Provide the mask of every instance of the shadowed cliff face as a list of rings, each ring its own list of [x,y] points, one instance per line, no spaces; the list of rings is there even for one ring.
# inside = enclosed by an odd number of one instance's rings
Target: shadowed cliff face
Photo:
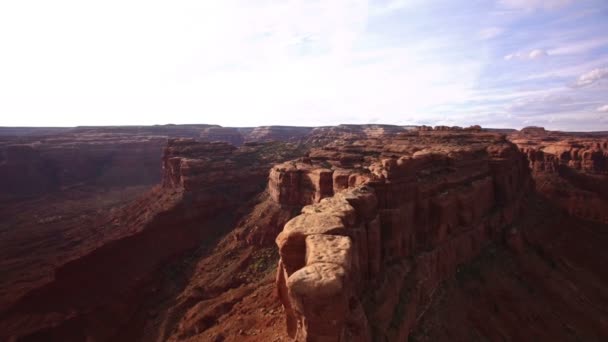
[[[471,262],[459,268],[455,277],[446,282],[437,292],[429,309],[417,326],[410,340],[418,341],[477,341],[481,340],[546,341],[604,341],[608,335],[607,314],[605,309],[608,304],[608,274],[605,268],[608,256],[604,247],[608,242],[605,225],[569,216],[543,199],[533,196],[526,200],[522,214],[505,237],[505,244],[495,244],[487,248]]]
[[[18,337],[35,340],[79,341],[88,339],[99,340],[130,340],[129,329],[122,326],[137,315],[140,305],[151,294],[143,290],[150,284],[155,283],[159,267],[223,234],[225,229],[230,229],[240,215],[234,211],[264,190],[267,182],[267,170],[273,163],[291,158],[301,152],[297,146],[280,143],[249,144],[238,148],[222,142],[198,142],[192,139],[170,139],[162,157],[163,172],[162,183],[127,206],[113,211],[91,223],[108,233],[97,236],[97,241],[89,245],[80,242],[80,254],[72,255],[54,268],[52,276],[41,278],[19,297],[10,299],[0,310],[0,338]],[[16,278],[9,286],[20,286]],[[252,244],[257,235],[252,232]]]
[[[8,199],[19,197],[36,196],[80,185],[92,185],[100,187],[146,185],[152,185],[159,182],[161,174],[159,166],[162,151],[169,136],[198,136],[200,129],[188,127],[181,130],[167,126],[158,128],[150,127],[145,128],[127,127],[105,128],[75,128],[46,135],[38,135],[35,130],[28,134],[0,137],[0,199]]]
[[[537,183],[537,190],[550,201],[573,215],[586,219],[604,223],[608,223],[608,162],[608,135],[601,136],[577,135],[566,133],[545,131],[542,127],[533,129],[525,129],[518,133],[512,134],[511,138],[528,157],[532,173]]]

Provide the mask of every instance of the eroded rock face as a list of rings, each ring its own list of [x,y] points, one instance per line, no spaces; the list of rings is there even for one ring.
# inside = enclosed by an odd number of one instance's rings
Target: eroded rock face
[[[400,134],[410,131],[412,129],[407,127],[394,125],[370,124],[357,125],[355,124],[342,124],[342,125],[322,127],[317,127],[312,130],[305,139],[306,142],[313,145],[323,145],[332,142],[336,140],[353,139],[382,138],[387,138],[394,137]]]
[[[55,192],[67,187],[86,185],[103,187],[145,185],[154,185],[160,181],[161,175],[159,164],[163,149],[169,137],[187,137],[198,138],[201,130],[214,126],[206,125],[166,125],[160,126],[90,127],[62,128],[0,128],[0,197],[7,198],[30,196],[37,196],[51,192]]]
[[[273,199],[277,202],[285,205],[300,206],[319,201],[323,198],[333,195],[332,178],[333,173],[330,169],[318,168],[314,168],[310,164],[299,162],[288,162],[275,166],[271,169],[269,177],[269,192]]]
[[[537,190],[551,201],[571,214],[586,219],[600,222],[608,223],[608,169],[608,136],[596,136],[546,131],[540,127],[532,130],[525,129],[518,133],[512,134],[511,138],[527,156],[532,172],[537,184]]]
[[[458,266],[470,260],[488,243],[503,236],[503,231],[518,215],[521,199],[532,185],[525,156],[501,135],[457,130],[421,131],[381,141],[343,140],[310,152],[308,159],[275,167],[271,172],[269,187],[275,201],[288,205],[295,203],[310,203],[302,209],[302,214],[289,221],[276,239],[281,259],[278,269],[277,287],[281,301],[285,308],[288,334],[298,341],[336,341],[405,340],[440,284],[454,274]],[[301,191],[302,178],[317,171],[331,174],[329,185],[317,178],[306,191]],[[360,182],[345,181],[354,175]]]
[[[160,159],[168,139],[186,138],[212,142],[225,142],[238,147],[244,144],[246,134],[248,142],[287,141],[299,141],[309,132],[311,128],[274,126],[264,127],[248,130],[210,125],[164,125],[156,126],[49,128],[0,128],[0,198],[35,196],[82,184],[105,187],[116,186],[149,185],[157,184],[161,178]],[[254,145],[245,149],[256,149]]]
[[[272,278],[256,282],[276,259],[268,243],[276,243],[280,249],[276,285],[290,335],[300,341],[335,341],[406,340],[444,281],[460,271],[488,243],[501,238],[516,253],[532,253],[548,240],[542,235],[532,250],[523,228],[509,224],[519,216],[520,199],[531,186],[528,164],[539,188],[550,196],[590,212],[602,192],[603,163],[589,153],[574,158],[571,151],[606,149],[605,145],[595,143],[596,137],[564,138],[551,132],[525,136],[533,145],[509,143],[502,134],[471,128],[444,127],[416,129],[386,125],[345,125],[315,129],[297,141],[317,146],[308,152],[308,147],[290,143],[245,143],[237,148],[229,143],[200,141],[201,127],[173,128],[158,140],[187,135],[189,139],[170,139],[162,155],[153,157],[154,165],[163,164],[159,186],[126,207],[84,222],[87,229],[68,230],[70,241],[57,247],[68,249],[88,238],[86,247],[64,260],[51,253],[48,260],[62,260],[44,270],[43,280],[36,280],[34,292],[30,278],[37,270],[22,275],[11,259],[11,249],[21,248],[19,242],[4,238],[3,261],[13,268],[0,282],[15,284],[23,291],[6,298],[6,288],[0,288],[0,340],[137,340],[134,330],[145,330],[146,340],[188,341],[197,340],[256,341],[282,338],[282,311],[275,307]],[[187,289],[168,305],[155,280],[164,264],[172,272],[185,262],[183,252],[206,243],[217,231],[225,232],[218,252],[195,268],[203,276],[188,278]],[[21,183],[43,188],[44,160],[45,151],[31,141],[10,141],[14,149],[0,155],[0,173],[6,165],[17,165],[10,177],[22,174]],[[567,274],[572,270],[570,261],[583,261],[575,272],[583,271],[590,262],[597,271],[606,263],[594,253],[604,240],[589,236],[573,246],[567,238],[559,237],[561,249],[571,251],[572,259],[558,266]],[[124,133],[121,141],[146,142],[151,132],[163,133],[163,127],[155,128],[82,128],[80,134],[102,137]],[[549,296],[568,292],[568,308],[577,308],[581,292],[569,282],[576,282],[579,272],[562,282],[567,292],[551,292],[556,278],[546,281],[545,272],[531,272],[547,284]],[[88,160],[72,150],[60,165],[75,162],[62,179],[74,180],[88,173]],[[145,153],[118,143],[113,148],[128,151],[112,160],[120,160],[120,169],[140,173],[134,154]],[[562,146],[564,139],[576,140],[581,147],[571,146],[567,163]],[[591,277],[577,285],[592,287],[602,283]],[[97,156],[105,141],[84,152]],[[586,328],[590,316],[581,316],[577,330]],[[261,251],[272,252],[262,264],[255,254]],[[501,339],[503,327],[496,325],[496,335],[484,335]],[[163,305],[149,312],[143,302]],[[45,235],[65,238],[50,227]],[[178,283],[170,274],[169,288]],[[254,129],[238,129],[243,136]],[[494,322],[473,319],[478,325]],[[527,311],[519,322],[529,322]],[[596,208],[606,208],[605,203],[597,201]],[[578,226],[566,221],[564,229]],[[547,229],[547,235],[555,236],[555,230]],[[501,290],[496,295],[508,302]],[[576,194],[570,187],[585,191]],[[515,282],[520,274],[512,273]]]
[[[608,306],[608,290],[605,264],[608,259],[606,225],[581,219],[567,214],[534,194],[526,198],[520,217],[506,233],[504,244],[499,243],[489,246],[475,259],[459,268],[456,275],[442,285],[433,302],[410,335],[410,340],[421,341],[559,341],[563,340],[582,341],[604,341],[608,335],[608,312],[602,309]]]
[[[33,138],[11,139],[0,143],[0,195],[5,197],[38,195],[66,187],[85,183],[103,186],[116,186],[153,184],[160,179],[159,156],[167,139],[160,137],[129,137],[113,135],[103,136],[78,136],[47,137],[43,139]],[[26,140],[22,144],[19,140]]]
[[[0,288],[0,340],[100,340],[133,340],[122,336],[132,329],[126,324],[138,314],[147,315],[138,311],[141,304],[152,293],[144,291],[159,276],[158,269],[183,253],[208,242],[212,236],[224,233],[238,217],[236,210],[265,190],[269,166],[296,157],[294,146],[279,142],[243,145],[239,149],[225,142],[202,142],[187,138],[169,139],[162,156],[162,180],[160,184],[127,206],[114,210],[92,223],[102,233],[95,232],[98,240],[88,241],[88,236],[81,238],[88,243],[80,250],[46,271],[50,273],[35,283],[28,283],[29,288],[5,301],[7,288]],[[283,212],[278,205],[270,205],[260,211],[269,216],[268,223],[284,222],[291,217],[291,211]],[[243,244],[263,244],[273,240],[254,230],[243,233]],[[23,284],[17,278],[0,283]],[[10,276],[19,277],[18,272],[12,272]]]

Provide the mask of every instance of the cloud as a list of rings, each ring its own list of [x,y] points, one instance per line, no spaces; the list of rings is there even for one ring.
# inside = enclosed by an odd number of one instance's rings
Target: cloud
[[[575,104],[574,97],[563,92],[558,92],[552,93],[548,92],[548,93],[520,98],[514,100],[506,107],[509,112],[529,115],[546,114],[561,111],[565,107]]]
[[[487,40],[495,38],[501,35],[505,31],[503,28],[499,27],[488,27],[479,31],[478,35],[480,39],[485,40]]]
[[[608,45],[608,38],[594,38],[589,40],[578,41],[555,48],[548,51],[548,54],[553,55],[562,55],[583,54],[594,50],[604,46]]]
[[[543,50],[539,49],[535,49],[529,52],[529,59],[534,59],[541,58],[547,56],[547,53]]]
[[[534,49],[529,51],[523,52],[519,52],[511,54],[504,56],[504,60],[510,61],[511,60],[533,60],[540,59],[547,56],[548,54],[545,50],[541,49]]]
[[[603,57],[591,59],[591,60],[574,64],[570,63],[563,64],[563,66],[555,67],[549,69],[538,73],[531,74],[525,77],[524,76],[524,80],[537,80],[545,78],[572,78],[582,74],[588,70],[597,68],[602,66],[608,64],[608,56]]]
[[[583,87],[591,85],[596,83],[604,79],[608,79],[608,66],[603,68],[597,68],[590,71],[579,76],[574,85],[578,87]]]
[[[557,9],[568,5],[574,1],[572,0],[500,0],[498,3],[507,8],[514,9],[518,9],[522,10],[531,11],[539,9],[550,10]]]
[[[608,113],[608,104],[601,106],[597,108],[598,113],[599,112]]]

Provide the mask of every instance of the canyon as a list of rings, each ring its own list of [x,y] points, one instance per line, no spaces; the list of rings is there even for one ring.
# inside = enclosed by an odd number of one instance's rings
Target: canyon
[[[169,125],[161,126],[48,128],[0,128],[0,273],[0,341],[259,341],[554,340],[604,340],[608,335],[608,275],[605,271],[608,215],[608,134],[553,132],[534,126],[517,131],[439,126],[347,125],[320,127],[273,126],[237,128],[208,125]]]

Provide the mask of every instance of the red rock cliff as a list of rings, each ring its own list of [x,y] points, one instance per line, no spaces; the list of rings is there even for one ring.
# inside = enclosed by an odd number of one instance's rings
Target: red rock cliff
[[[418,319],[424,312],[439,285],[454,274],[458,266],[476,256],[484,246],[493,240],[502,238],[503,231],[518,215],[521,197],[532,187],[525,156],[502,136],[493,134],[431,131],[417,133],[392,139],[339,142],[320,151],[311,151],[310,165],[298,168],[298,163],[274,168],[270,177],[270,188],[274,199],[283,203],[309,203],[298,216],[288,222],[276,240],[281,258],[278,267],[277,288],[287,316],[287,330],[298,341],[336,341],[405,340]],[[354,174],[361,182],[349,182]],[[306,186],[299,188],[304,178]]]
[[[546,131],[540,127],[533,130],[525,129],[518,133],[512,134],[511,138],[527,156],[532,172],[537,184],[537,190],[552,202],[565,210],[570,214],[589,220],[608,223],[608,169],[608,137],[598,137]]]
[[[111,341],[130,329],[124,326],[138,314],[139,306],[150,294],[144,290],[156,280],[159,268],[185,252],[223,232],[216,230],[229,227],[232,221],[238,219],[235,210],[266,189],[269,165],[294,157],[295,147],[281,143],[249,144],[237,148],[224,142],[198,142],[192,139],[169,139],[162,158],[163,172],[162,183],[128,206],[114,211],[107,218],[91,224],[108,233],[101,238],[88,244],[69,260],[55,266],[50,276],[40,281],[19,298],[12,298],[10,303],[3,302],[0,308],[0,340],[20,339],[74,341],[88,340]]]

